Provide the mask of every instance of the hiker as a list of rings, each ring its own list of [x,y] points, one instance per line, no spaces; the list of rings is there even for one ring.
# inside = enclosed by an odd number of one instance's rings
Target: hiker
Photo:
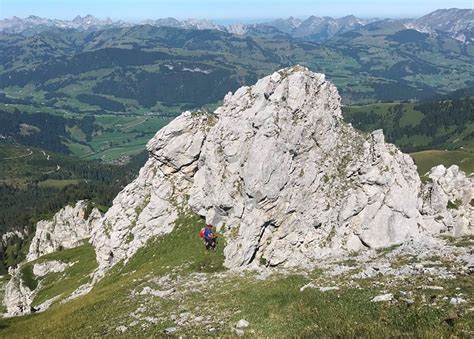
[[[199,235],[204,239],[205,246],[206,250],[215,250],[217,242],[216,241],[217,237],[213,231],[213,227],[211,224],[207,224],[207,226],[201,230]]]

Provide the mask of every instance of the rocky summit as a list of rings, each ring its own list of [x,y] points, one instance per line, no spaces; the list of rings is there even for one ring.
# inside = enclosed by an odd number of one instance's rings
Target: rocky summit
[[[105,216],[82,200],[75,207],[67,206],[48,221],[39,222],[25,265],[11,270],[12,278],[6,287],[4,299],[9,316],[29,313],[32,299],[36,298],[39,310],[44,310],[59,298],[68,301],[91,291],[93,285],[118,263],[127,263],[154,238],[171,234],[183,215],[200,216],[201,220],[215,225],[224,239],[224,264],[231,272],[246,268],[258,269],[264,278],[272,268],[299,269],[326,268],[338,275],[352,269],[337,263],[341,258],[356,257],[361,268],[350,279],[370,278],[379,273],[407,276],[420,272],[420,268],[393,268],[378,251],[398,245],[397,255],[423,256],[428,253],[444,253],[460,265],[459,273],[472,269],[473,255],[443,243],[436,235],[460,236],[473,234],[473,180],[457,167],[435,166],[422,183],[412,158],[385,141],[381,129],[366,135],[342,120],[341,99],[335,86],[321,74],[314,73],[304,67],[296,66],[278,71],[249,87],[243,87],[225,97],[222,105],[214,112],[185,112],[159,131],[148,143],[149,158],[136,179],[120,192]],[[51,275],[72,276],[81,269],[87,275],[69,290],[59,289],[55,294],[43,291],[42,281],[37,287],[33,278]],[[73,262],[72,256],[55,256],[53,252],[82,245],[75,253],[82,259]],[[160,297],[176,294],[174,289],[152,290],[148,287],[145,292]],[[386,294],[374,301],[392,300],[395,296]],[[320,291],[339,290],[335,286],[324,285]],[[98,267],[91,264],[90,255],[96,256]],[[28,286],[21,280],[30,271]],[[314,282],[301,290],[316,286]],[[175,270],[182,270],[186,262]],[[120,326],[122,333],[128,326]]]
[[[342,119],[340,97],[335,86],[320,75],[300,66],[280,70],[260,80],[253,86],[241,88],[225,97],[223,105],[214,112],[185,112],[156,134],[147,146],[150,157],[137,178],[119,194],[99,227],[93,231],[92,238],[99,263],[98,277],[116,263],[129,258],[153,236],[171,232],[180,211],[190,209],[216,226],[226,236],[225,263],[228,268],[263,265],[274,266],[311,266],[322,256],[344,252],[386,247],[418,238],[422,234],[448,232],[454,227],[449,220],[456,220],[458,233],[472,233],[472,219],[453,216],[453,210],[438,204],[435,209],[422,200],[423,188],[412,158],[401,152],[393,145],[385,143],[382,131],[365,134],[354,129]],[[472,211],[472,180],[464,176],[464,190],[450,190],[449,196],[440,199],[456,201],[467,211]],[[442,188],[430,190],[430,194],[443,195]],[[433,217],[440,213],[445,215],[445,219]],[[443,182],[449,181],[454,176],[445,176]]]

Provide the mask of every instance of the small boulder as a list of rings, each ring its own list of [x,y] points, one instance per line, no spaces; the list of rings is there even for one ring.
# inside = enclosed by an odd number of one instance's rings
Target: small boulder
[[[462,303],[466,303],[468,302],[464,299],[460,297],[452,297],[450,300],[450,304],[455,305],[464,304]]]
[[[316,286],[312,283],[311,282],[305,285],[300,288],[300,292],[303,292],[305,289],[310,288],[316,288]]]
[[[242,319],[238,321],[236,325],[236,328],[241,329],[241,328],[245,328],[249,326],[249,322],[247,320],[243,319]]]
[[[391,293],[386,293],[388,294],[384,294],[376,296],[370,301],[374,302],[379,302],[392,301],[393,299],[393,294]]]
[[[170,335],[176,332],[177,330],[177,328],[175,327],[168,327],[170,328],[166,328],[163,332],[168,335]]]
[[[420,287],[422,288],[420,289],[429,290],[443,290],[445,289],[441,286],[424,285]]]
[[[245,332],[241,329],[235,328],[234,331],[235,334],[240,337],[243,336],[244,336]]]
[[[319,289],[321,292],[325,292],[330,291],[337,290],[341,289],[337,286],[328,286],[326,287],[319,287]]]
[[[119,325],[116,329],[116,331],[122,333],[126,332],[128,328],[126,326],[122,325],[120,327]]]

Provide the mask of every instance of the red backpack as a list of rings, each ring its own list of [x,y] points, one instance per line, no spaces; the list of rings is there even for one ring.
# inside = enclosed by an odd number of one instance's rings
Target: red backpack
[[[204,226],[199,232],[199,236],[200,238],[204,238],[205,228]]]

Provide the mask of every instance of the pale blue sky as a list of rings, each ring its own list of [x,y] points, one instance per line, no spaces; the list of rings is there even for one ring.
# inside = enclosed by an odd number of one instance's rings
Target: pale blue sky
[[[0,18],[16,16],[23,17],[31,14],[50,18],[71,19],[77,15],[91,14],[100,18],[110,17],[114,19],[134,20],[153,19],[167,17],[174,17],[179,19],[192,18],[205,18],[217,20],[250,20],[292,16],[301,17],[306,17],[310,15],[339,17],[351,14],[361,17],[418,17],[439,8],[474,8],[474,0],[371,0],[246,0],[118,0],[0,0]]]

